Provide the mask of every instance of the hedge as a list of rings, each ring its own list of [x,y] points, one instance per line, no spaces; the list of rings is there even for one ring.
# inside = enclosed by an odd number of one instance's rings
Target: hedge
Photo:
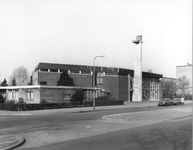
[[[87,101],[89,102],[83,102],[83,104],[82,104],[79,102],[62,103],[55,103],[39,104],[14,104],[4,103],[0,103],[0,110],[4,110],[17,111],[23,111],[38,110],[51,109],[68,108],[86,107],[91,107],[93,106],[93,102],[91,101]],[[117,101],[113,100],[115,101],[97,101],[95,102],[95,106],[102,106],[119,105],[123,105],[124,103],[124,101]]]
[[[192,94],[185,94],[185,100],[192,100],[193,97]],[[180,98],[184,96],[182,94],[178,94],[176,97]]]

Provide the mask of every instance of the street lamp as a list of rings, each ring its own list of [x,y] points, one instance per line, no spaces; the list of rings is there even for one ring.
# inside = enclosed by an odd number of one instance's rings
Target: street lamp
[[[105,57],[105,55],[100,55],[102,56],[98,56],[94,57],[94,62],[93,75],[93,86],[94,90],[93,95],[93,108],[95,111],[95,91],[96,93],[95,89],[96,91],[95,86],[95,59],[99,57]]]

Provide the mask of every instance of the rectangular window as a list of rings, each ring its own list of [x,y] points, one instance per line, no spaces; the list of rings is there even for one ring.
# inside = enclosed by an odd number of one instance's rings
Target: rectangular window
[[[50,72],[58,72],[58,69],[50,69]]]
[[[63,94],[63,99],[66,100],[71,100],[72,98],[72,94]]]
[[[70,70],[70,73],[74,74],[72,73],[76,74],[79,74],[79,70]]]
[[[19,96],[18,89],[13,89],[15,90],[8,90],[8,99],[13,100],[18,100],[18,94]]]
[[[46,81],[42,81],[41,80],[40,85],[47,85],[47,82]]]
[[[119,74],[116,72],[105,72],[105,75],[110,76],[117,76]]]
[[[96,98],[97,98],[101,96],[100,93],[100,91],[96,91],[96,96],[95,94]]]
[[[39,69],[40,72],[48,72],[48,69]]]
[[[103,84],[103,73],[102,72],[98,72],[97,75],[97,86],[102,86]]]
[[[82,70],[81,73],[82,74],[91,74],[91,71],[86,71]]]
[[[12,99],[16,99],[16,95],[15,91],[12,91]]]
[[[32,100],[33,98],[33,91],[28,91],[27,94],[27,98],[28,100]]]

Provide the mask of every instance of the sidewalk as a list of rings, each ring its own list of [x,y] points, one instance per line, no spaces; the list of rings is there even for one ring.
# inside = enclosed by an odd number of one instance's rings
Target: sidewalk
[[[3,115],[48,115],[56,113],[71,113],[80,112],[89,111],[93,111],[93,107],[79,107],[77,108],[69,108],[53,109],[42,110],[26,111],[0,111],[0,116]],[[100,110],[118,109],[126,108],[143,107],[153,106],[157,106],[157,102],[128,102],[123,105],[106,106],[101,106],[97,107],[96,105],[95,110],[95,111]]]
[[[94,111],[93,108],[94,107],[81,107],[77,108],[70,108],[52,109],[43,110],[25,111],[1,111],[0,109],[0,116],[13,115],[48,115],[58,113],[72,113],[81,112]],[[95,110],[95,111],[102,110],[120,109],[128,108],[145,107],[150,107],[157,106],[157,102],[153,101],[152,102],[148,101],[150,102],[127,102],[123,105],[105,106],[101,106],[97,107],[96,105]],[[187,100],[186,99],[185,104],[191,104],[192,102],[192,100]]]
[[[0,117],[4,116],[15,115],[48,115],[58,113],[56,114],[65,113],[76,113],[80,112],[97,111],[117,109],[144,107],[152,107],[157,106],[157,102],[128,102],[123,105],[113,106],[104,106],[96,107],[94,111],[93,108],[93,107],[72,108],[62,109],[51,109],[47,110],[29,111],[22,111],[18,112],[6,111],[0,111]],[[0,135],[0,150],[6,150],[15,148],[21,145],[25,142],[25,139],[21,137],[14,135]],[[126,118],[124,114],[119,114],[121,115],[117,115],[116,118],[117,119],[123,119],[128,120],[126,119],[132,120],[133,116],[132,117],[127,115],[127,117]],[[114,115],[110,116],[112,115],[105,117],[113,119],[115,117]],[[191,101],[185,101],[185,104],[190,104],[193,102]],[[134,118],[139,117],[140,112],[139,114],[135,114],[139,116],[135,116]],[[142,120],[144,119],[144,116],[141,116]],[[150,115],[145,115],[148,116]],[[172,107],[171,105],[170,107]]]

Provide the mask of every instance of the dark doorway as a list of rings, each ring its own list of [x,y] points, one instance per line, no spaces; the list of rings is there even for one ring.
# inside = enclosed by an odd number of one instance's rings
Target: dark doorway
[[[130,91],[130,102],[132,102],[133,91]]]
[[[0,90],[0,103],[5,103],[5,102],[6,96],[5,98],[6,94],[6,90]]]

